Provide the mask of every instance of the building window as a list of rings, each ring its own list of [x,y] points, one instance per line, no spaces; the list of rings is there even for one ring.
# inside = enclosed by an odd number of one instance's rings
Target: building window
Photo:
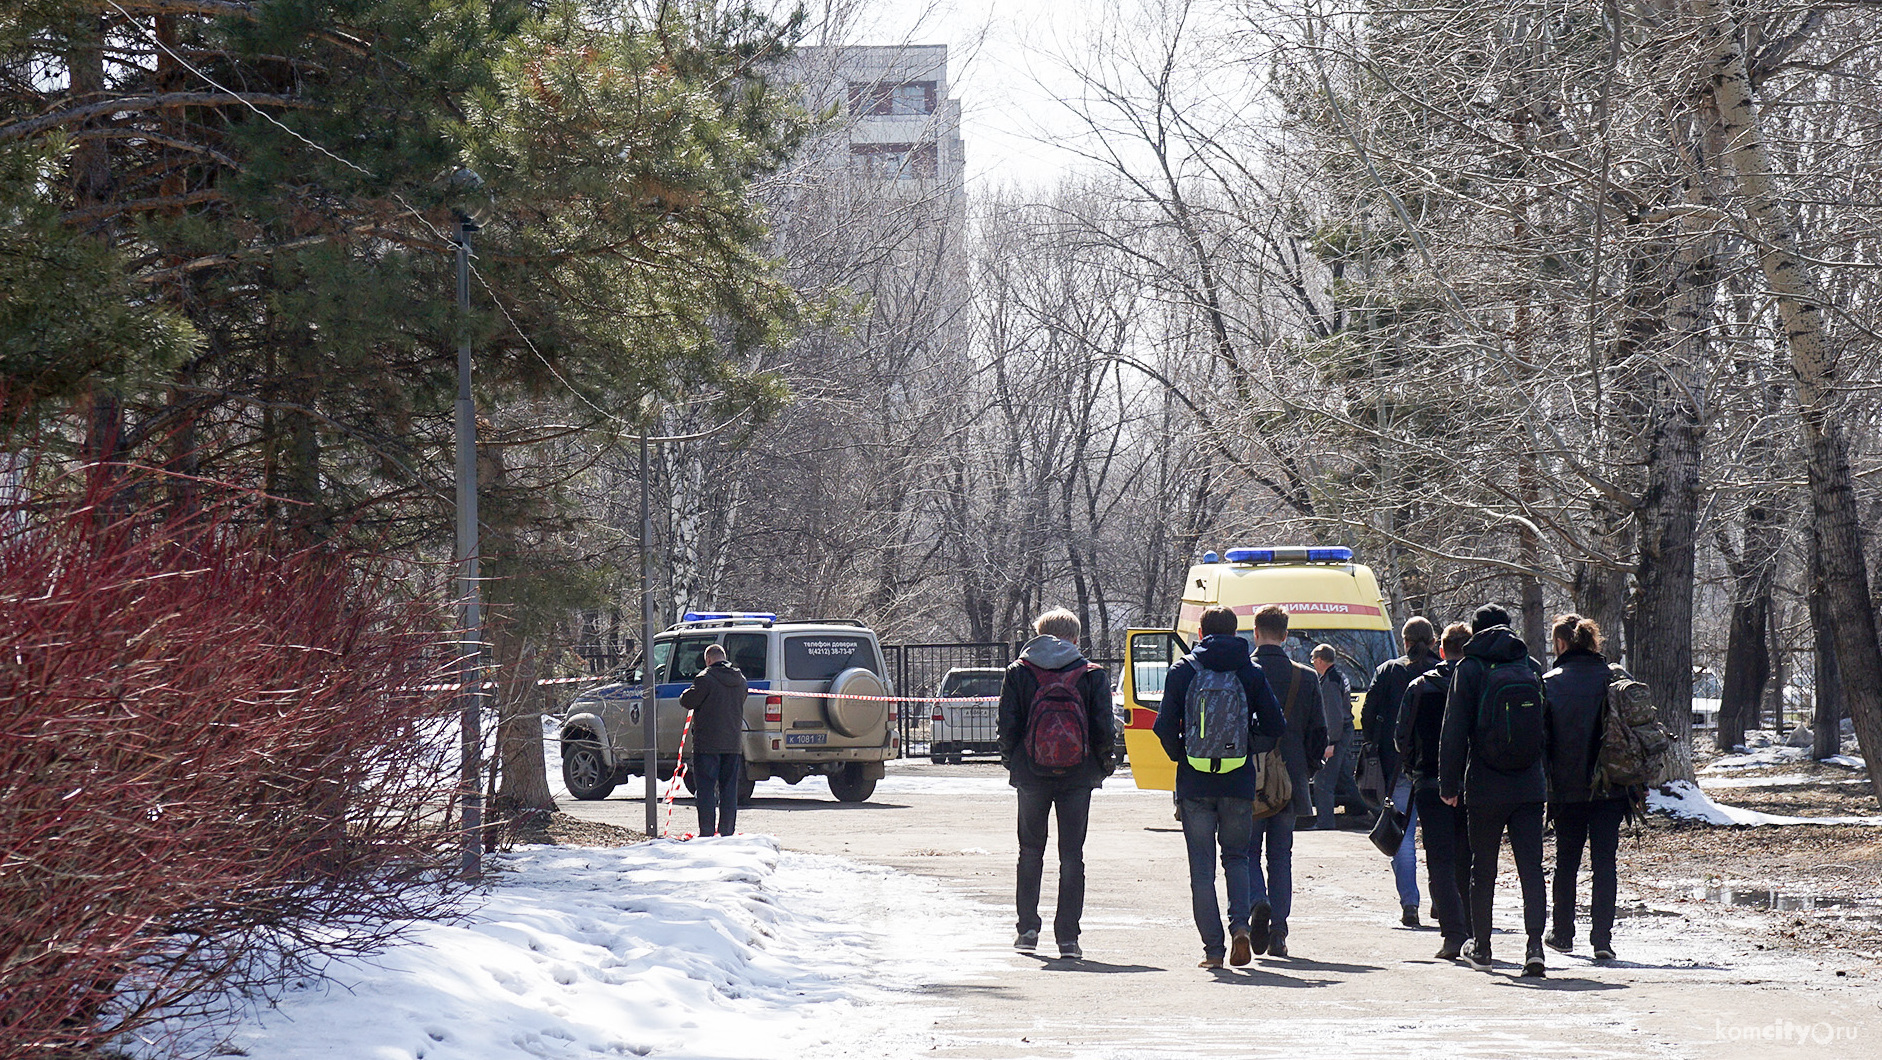
[[[938,156],[936,144],[852,144],[852,169],[869,179],[896,180],[935,179],[938,171]]]
[[[849,109],[854,116],[922,116],[934,113],[937,98],[936,83],[932,81],[903,83],[849,83]]]

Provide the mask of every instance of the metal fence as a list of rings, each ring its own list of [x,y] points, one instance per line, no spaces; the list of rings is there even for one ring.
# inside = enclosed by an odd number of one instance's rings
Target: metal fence
[[[961,642],[928,644],[883,644],[884,658],[898,695],[929,698],[938,695],[942,681],[949,670],[957,668],[1004,668],[1016,658],[1023,642]],[[935,704],[901,703],[896,714],[904,756],[928,756],[932,750]],[[951,735],[954,742],[985,745],[993,743],[992,712],[964,718],[958,717]],[[1091,661],[1108,669],[1114,686],[1123,660],[1095,657]]]

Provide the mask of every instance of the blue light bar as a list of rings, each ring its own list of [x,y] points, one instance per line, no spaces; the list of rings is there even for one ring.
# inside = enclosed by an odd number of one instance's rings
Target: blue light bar
[[[1313,547],[1308,549],[1307,556],[1309,562],[1319,562],[1340,563],[1349,562],[1354,558],[1351,548],[1334,546],[1336,547]]]
[[[749,619],[771,621],[775,622],[777,618],[776,613],[744,612],[695,612],[689,611],[684,614],[683,621],[689,622],[702,621],[740,619]]]
[[[1353,559],[1353,551],[1349,548],[1338,546],[1318,547],[1284,546],[1271,548],[1236,548],[1227,550],[1226,558],[1229,563],[1244,564],[1333,563],[1350,563]]]
[[[1231,563],[1272,563],[1275,558],[1274,549],[1234,548],[1226,551],[1226,560]]]
[[[1200,560],[1204,564],[1214,564],[1220,562],[1220,558],[1217,553],[1213,551],[1209,551],[1204,553]]]

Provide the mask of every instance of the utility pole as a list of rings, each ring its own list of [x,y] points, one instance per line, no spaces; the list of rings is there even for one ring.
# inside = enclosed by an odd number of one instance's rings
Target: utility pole
[[[654,629],[654,603],[651,585],[651,546],[650,468],[648,426],[643,422],[639,441],[641,529],[639,543],[641,602],[643,636],[642,661],[641,716],[643,724],[645,832],[649,837],[658,837],[658,765],[656,678],[653,661]]]
[[[475,413],[471,387],[470,295],[469,280],[470,234],[481,227],[468,213],[457,211],[457,301],[459,313],[458,386],[455,414],[458,597],[460,602],[459,683],[458,701],[461,731],[460,793],[463,832],[460,877],[470,881],[480,877],[483,831],[481,736],[480,716],[483,693],[481,667],[483,640],[481,619]],[[481,186],[481,180],[466,169],[453,175],[453,183]]]

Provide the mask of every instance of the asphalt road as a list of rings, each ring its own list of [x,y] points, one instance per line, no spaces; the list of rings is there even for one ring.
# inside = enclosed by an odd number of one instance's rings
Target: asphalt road
[[[1550,954],[1548,979],[1517,978],[1521,948],[1513,871],[1500,876],[1496,970],[1486,974],[1434,958],[1438,933],[1401,927],[1388,865],[1357,831],[1301,833],[1296,840],[1296,894],[1287,959],[1260,957],[1245,969],[1197,969],[1202,947],[1189,915],[1182,839],[1163,793],[1136,792],[1123,777],[1093,799],[1083,961],[1071,962],[998,950],[987,957],[996,973],[932,985],[929,1000],[953,1011],[934,1026],[932,1056],[965,1058],[1358,1057],[1863,1057],[1882,1057],[1882,972],[1800,954],[1762,952],[1730,915],[1635,908],[1615,931],[1620,963],[1598,967],[1581,956]],[[762,795],[740,815],[740,831],[776,834],[788,848],[847,857],[933,877],[984,908],[990,931],[1011,938],[1014,844],[1013,799],[991,762],[946,767],[904,761],[868,804],[843,807],[809,786]],[[638,799],[619,797],[598,803],[561,802],[571,813],[639,829],[644,812]],[[1049,851],[1044,915],[1050,935],[1055,855]],[[674,818],[690,827],[691,806],[683,799]],[[961,939],[935,938],[934,946],[969,945]]]

